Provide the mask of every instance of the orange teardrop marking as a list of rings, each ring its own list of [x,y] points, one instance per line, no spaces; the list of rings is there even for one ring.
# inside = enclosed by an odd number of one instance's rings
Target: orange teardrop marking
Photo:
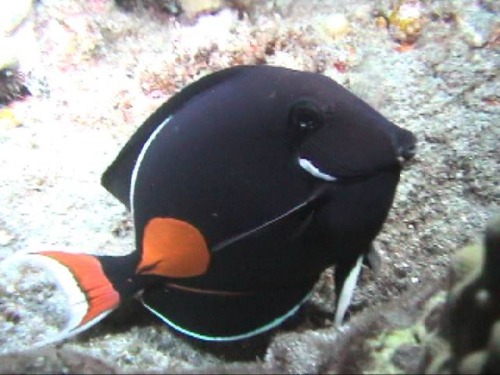
[[[142,257],[137,269],[137,273],[173,277],[188,277],[197,276],[205,273],[210,263],[210,252],[203,236],[198,229],[186,222],[171,218],[153,218],[146,225],[143,236]]]

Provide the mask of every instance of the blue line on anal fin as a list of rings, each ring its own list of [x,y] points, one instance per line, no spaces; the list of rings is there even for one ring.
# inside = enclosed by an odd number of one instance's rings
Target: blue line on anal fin
[[[304,299],[285,314],[282,315],[267,324],[257,328],[255,330],[232,336],[208,336],[194,332],[177,325],[173,322],[150,306],[142,300],[141,301],[145,307],[162,321],[176,330],[182,333],[200,340],[209,341],[225,342],[246,339],[263,333],[276,327],[295,314],[303,303],[310,298],[310,292]]]
[[[233,296],[212,294],[192,293],[178,289],[166,289],[146,290],[142,296],[142,302],[146,308],[172,328],[192,337],[207,341],[232,341],[244,339],[263,333],[277,326],[297,312],[299,308],[310,296],[313,283],[299,287],[267,291],[260,293]]]

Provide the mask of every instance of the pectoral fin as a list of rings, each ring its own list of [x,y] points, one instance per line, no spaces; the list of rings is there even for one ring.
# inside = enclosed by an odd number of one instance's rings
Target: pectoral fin
[[[364,255],[360,255],[354,263],[341,263],[336,266],[335,275],[335,286],[337,298],[334,322],[335,326],[339,326],[341,325],[352,298],[357,282],[361,268],[362,262]]]
[[[382,259],[378,250],[376,246],[372,243],[370,246],[370,249],[364,258],[364,262],[372,271],[375,275],[379,274],[382,266]]]

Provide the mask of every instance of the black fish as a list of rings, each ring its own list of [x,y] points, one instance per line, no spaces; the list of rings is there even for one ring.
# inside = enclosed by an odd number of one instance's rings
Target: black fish
[[[136,230],[136,250],[129,255],[118,257],[46,251],[30,254],[52,267],[71,299],[71,319],[62,335],[69,336],[94,324],[119,305],[120,301],[139,294],[146,308],[177,330],[199,339],[218,341],[243,339],[268,330],[293,314],[309,295],[322,272],[331,265],[336,265],[335,280],[337,297],[336,325],[341,323],[351,297],[363,258],[369,254],[372,242],[380,230],[391,206],[403,163],[414,155],[415,138],[409,131],[399,128],[347,90],[323,75],[267,66],[241,66],[223,70],[205,77],[187,87],[164,104],[146,120],[124,147],[102,178],[103,186],[131,210]]]

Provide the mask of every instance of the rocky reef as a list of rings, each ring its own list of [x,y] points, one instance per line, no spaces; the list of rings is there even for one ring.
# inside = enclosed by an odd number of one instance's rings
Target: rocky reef
[[[441,341],[441,350],[431,346],[429,352],[435,357],[432,363],[427,369],[427,373],[456,374],[487,374],[498,373],[500,369],[500,272],[500,215],[489,222],[485,233],[484,244],[466,247],[455,255],[450,273],[450,281],[451,287],[441,318],[441,322],[436,341]]]
[[[493,281],[498,260],[494,260],[495,224],[489,225],[485,245],[479,240],[490,215],[499,210],[498,161],[500,98],[498,94],[499,1],[489,0],[335,0],[248,0],[200,1],[162,0],[22,0],[2,3],[0,10],[0,211],[0,261],[26,249],[65,248],[114,255],[129,253],[135,244],[130,215],[98,184],[102,173],[140,123],[174,93],[204,75],[239,63],[276,65],[325,74],[351,90],[397,124],[414,132],[419,140],[417,157],[402,177],[390,214],[376,243],[383,263],[378,274],[363,268],[346,324],[340,331],[332,327],[334,269],[326,269],[309,300],[292,320],[262,339],[214,348],[185,340],[149,314],[136,302],[122,307],[87,332],[56,346],[27,352],[34,344],[56,333],[64,318],[63,304],[49,280],[32,270],[0,269],[0,372],[123,373],[127,372],[172,373],[333,373],[354,372],[431,373],[484,372],[498,368],[498,292]]]

